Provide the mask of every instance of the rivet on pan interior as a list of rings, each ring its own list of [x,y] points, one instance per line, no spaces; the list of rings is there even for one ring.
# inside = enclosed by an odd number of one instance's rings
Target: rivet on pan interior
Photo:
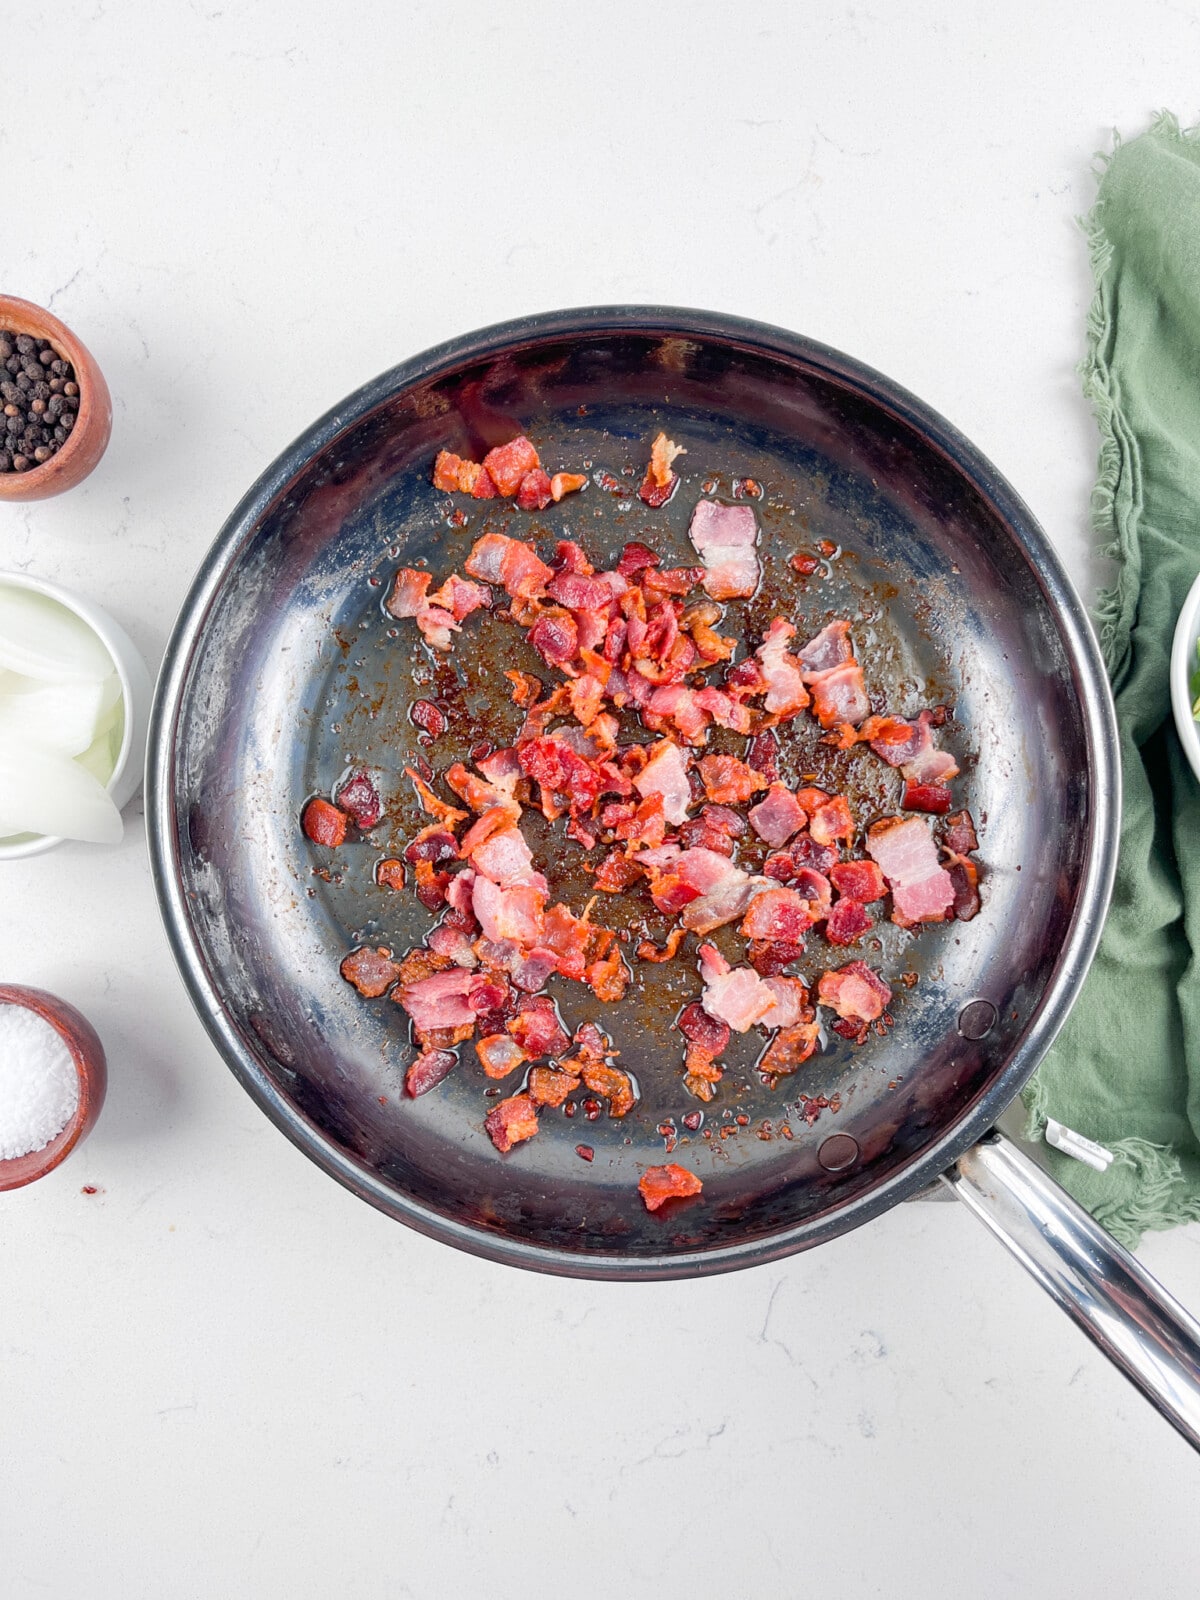
[[[981,1040],[989,1033],[997,1020],[998,1012],[994,1004],[986,999],[978,999],[967,1004],[958,1017],[958,1030],[963,1037],[972,1040]]]
[[[859,1157],[859,1145],[853,1137],[844,1133],[838,1133],[830,1136],[823,1141],[817,1152],[817,1160],[828,1171],[839,1171],[852,1165]]]

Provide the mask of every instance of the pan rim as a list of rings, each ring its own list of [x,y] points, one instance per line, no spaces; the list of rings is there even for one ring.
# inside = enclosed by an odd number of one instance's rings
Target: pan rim
[[[990,461],[946,419],[903,387],[852,357],[791,330],[722,313],[668,306],[620,305],[571,308],[512,319],[454,338],[401,362],[368,381],[311,424],[262,472],[227,518],[196,572],[168,640],[153,701],[146,761],[147,844],[159,908],[171,952],[192,1005],[226,1065],[267,1117],[320,1168],[374,1207],[425,1235],[500,1264],[591,1280],[646,1281],[694,1277],[771,1262],[850,1231],[931,1183],[987,1132],[1029,1079],[1065,1020],[1099,941],[1116,867],[1121,782],[1115,712],[1094,630],[1062,562],[1027,505]],[[182,887],[174,795],[176,729],[194,655],[222,587],[255,523],[315,454],[401,389],[476,360],[498,355],[515,342],[624,332],[666,337],[705,337],[798,362],[884,407],[922,434],[967,479],[1019,543],[1056,617],[1084,719],[1093,818],[1074,914],[1043,996],[1003,1068],[974,1105],[952,1122],[927,1149],[858,1197],[763,1238],[662,1255],[584,1254],[515,1239],[458,1221],[393,1190],[333,1142],[283,1096],[239,1039],[209,978]]]

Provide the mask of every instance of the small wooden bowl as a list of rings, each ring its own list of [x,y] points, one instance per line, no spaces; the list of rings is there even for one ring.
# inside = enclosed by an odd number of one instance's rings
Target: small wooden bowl
[[[80,405],[73,428],[64,445],[47,461],[22,473],[11,471],[0,474],[0,501],[32,501],[52,497],[77,485],[96,467],[106,448],[111,434],[112,408],[109,390],[97,363],[79,339],[54,315],[30,302],[13,296],[0,295],[0,328],[50,341],[57,355],[71,363],[80,391]]]
[[[55,1028],[70,1050],[78,1074],[79,1100],[75,1113],[63,1130],[42,1149],[23,1156],[0,1160],[0,1192],[29,1184],[57,1167],[87,1135],[97,1120],[104,1101],[107,1084],[107,1070],[105,1054],[101,1041],[88,1021],[72,1005],[45,991],[29,987],[0,985],[0,1002],[20,1005],[34,1012]]]

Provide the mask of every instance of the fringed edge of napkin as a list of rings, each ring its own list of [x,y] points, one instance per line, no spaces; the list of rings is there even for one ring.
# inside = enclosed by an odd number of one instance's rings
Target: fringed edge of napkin
[[[1139,543],[1133,535],[1141,505],[1137,504],[1124,527],[1115,514],[1116,492],[1124,471],[1132,472],[1134,484],[1142,481],[1138,443],[1113,393],[1108,363],[1111,323],[1104,278],[1113,253],[1102,220],[1103,202],[1098,199],[1087,216],[1077,219],[1087,241],[1094,288],[1086,319],[1087,352],[1077,368],[1100,433],[1098,474],[1091,498],[1091,527],[1102,540],[1101,553],[1117,565],[1113,583],[1097,595],[1093,610],[1105,666],[1115,686],[1124,668],[1138,604],[1142,575]],[[1200,1218],[1200,1200],[1179,1193],[1184,1183],[1181,1162],[1172,1148],[1134,1137],[1105,1142],[1116,1158],[1109,1173],[1124,1172],[1123,1199],[1094,1204],[1091,1214],[1121,1243],[1134,1249],[1145,1232],[1169,1229]],[[1043,1138],[1048,1114],[1047,1094],[1038,1071],[1021,1094],[1028,1116],[1024,1136],[1033,1143]],[[1182,129],[1173,112],[1160,111],[1148,131],[1168,140],[1195,144],[1200,138],[1200,128]],[[1111,153],[1097,152],[1094,170],[1101,177],[1122,139],[1114,128]]]

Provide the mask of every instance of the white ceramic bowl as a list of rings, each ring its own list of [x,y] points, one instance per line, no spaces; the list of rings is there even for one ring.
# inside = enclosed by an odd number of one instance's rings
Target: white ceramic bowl
[[[1171,696],[1175,720],[1181,742],[1198,781],[1200,781],[1200,726],[1192,716],[1191,674],[1198,663],[1196,642],[1200,636],[1200,576],[1198,576],[1187,596],[1176,626],[1170,666]]]
[[[124,726],[122,742],[107,788],[119,810],[135,795],[142,782],[153,681],[139,652],[123,629],[99,606],[54,584],[24,573],[0,571],[0,585],[28,589],[56,601],[81,618],[104,644],[112,658],[121,683],[124,706]],[[22,834],[9,843],[0,842],[0,861],[36,855],[64,842],[59,836]]]

